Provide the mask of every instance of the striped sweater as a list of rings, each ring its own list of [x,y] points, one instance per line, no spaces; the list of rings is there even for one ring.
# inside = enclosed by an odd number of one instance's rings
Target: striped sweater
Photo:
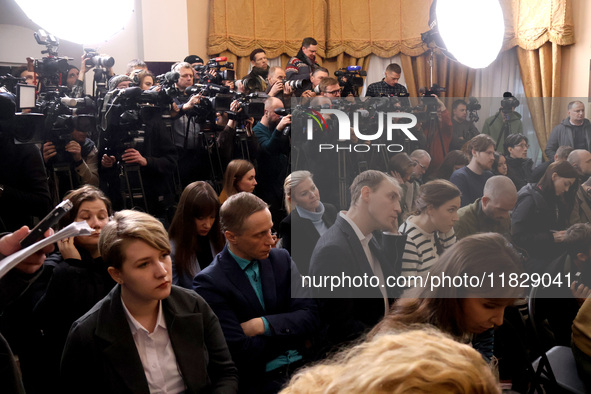
[[[427,271],[434,265],[438,258],[437,251],[435,245],[435,237],[437,236],[443,247],[447,249],[456,242],[455,233],[453,229],[446,233],[435,232],[430,234],[425,232],[410,221],[413,216],[410,216],[399,228],[400,233],[408,235],[402,260],[402,276],[426,275]]]

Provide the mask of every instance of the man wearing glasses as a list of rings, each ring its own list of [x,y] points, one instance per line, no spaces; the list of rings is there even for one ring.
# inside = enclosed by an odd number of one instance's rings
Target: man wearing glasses
[[[319,89],[322,96],[330,98],[336,98],[341,97],[341,89],[337,79],[330,77],[322,79],[319,85]]]

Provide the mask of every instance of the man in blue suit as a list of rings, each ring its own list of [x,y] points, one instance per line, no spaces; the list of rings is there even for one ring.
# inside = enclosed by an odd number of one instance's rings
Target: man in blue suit
[[[273,248],[274,242],[271,232],[273,224],[267,204],[253,194],[243,192],[232,196],[224,203],[220,211],[220,223],[228,244],[208,267],[199,273],[194,280],[194,288],[208,303],[218,317],[232,356],[239,371],[240,391],[258,393],[277,392],[295,369],[305,362],[307,344],[319,327],[316,304],[301,287],[301,276],[286,250]]]
[[[310,276],[313,282],[319,283],[321,278],[333,278],[328,285],[321,287],[314,286],[315,296],[318,300],[322,322],[327,326],[327,344],[328,348],[339,346],[346,342],[355,340],[370,329],[384,317],[393,301],[400,293],[399,289],[387,286],[386,279],[398,275],[400,263],[406,237],[398,234],[397,225],[397,218],[400,213],[400,186],[395,179],[379,171],[369,170],[357,175],[351,186],[351,204],[349,210],[338,215],[334,225],[321,236],[312,254],[310,266]],[[341,286],[331,287],[338,282],[335,278],[341,278]],[[347,278],[351,278],[352,285],[348,285]]]

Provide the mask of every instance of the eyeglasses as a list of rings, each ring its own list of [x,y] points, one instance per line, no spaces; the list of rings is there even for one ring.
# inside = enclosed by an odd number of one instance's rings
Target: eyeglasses
[[[324,93],[329,94],[335,94],[339,93],[340,95],[341,89],[338,89],[336,90],[331,91],[327,91]]]
[[[528,147],[529,149],[530,145],[525,143],[521,143],[517,145],[516,146],[527,149]]]
[[[415,166],[417,165],[421,167],[422,169],[426,171],[427,169],[426,167],[421,164],[417,161],[415,159],[414,164],[415,162]]]

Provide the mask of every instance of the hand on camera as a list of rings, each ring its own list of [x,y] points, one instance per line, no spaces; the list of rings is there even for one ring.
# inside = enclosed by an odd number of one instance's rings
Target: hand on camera
[[[274,97],[284,90],[284,85],[282,81],[278,81],[274,83],[270,91],[269,92],[269,96],[273,96]]]
[[[0,238],[0,254],[7,256],[12,254],[21,249],[20,242],[22,240],[28,235],[30,229],[26,226],[23,226],[18,230],[10,234]],[[52,253],[54,249],[53,243],[39,251],[29,256],[15,267],[17,269],[26,274],[33,274],[41,267],[45,259],[46,254]],[[45,232],[44,236],[49,237],[55,233],[51,228]]]
[[[81,151],[81,147],[79,143],[75,141],[71,140],[65,147],[65,151],[71,153],[72,157],[75,162],[82,160]]]
[[[280,121],[277,127],[277,130],[282,131],[284,130],[286,126],[291,124],[291,113],[290,115],[284,116]]]
[[[135,163],[140,164],[140,166],[145,166],[147,165],[147,161],[136,149],[130,148],[125,150],[124,154],[122,155],[122,159],[126,164],[130,164]]]
[[[305,90],[301,95],[301,97],[306,97],[311,98],[316,97],[316,93],[315,93],[311,90]]]
[[[52,158],[57,155],[57,152],[55,146],[52,142],[49,141],[43,144],[42,152],[44,161],[47,164],[51,158]]]
[[[106,154],[102,157],[101,161],[101,165],[106,168],[111,168],[116,162],[116,158],[113,156],[107,156]]]
[[[200,103],[201,98],[203,97],[201,93],[199,93],[199,94],[191,96],[189,100],[182,106],[183,110],[188,110],[192,108],[196,105]]]
[[[293,90],[290,85],[283,84],[283,92],[284,96],[288,96],[292,94],[293,92]]]

